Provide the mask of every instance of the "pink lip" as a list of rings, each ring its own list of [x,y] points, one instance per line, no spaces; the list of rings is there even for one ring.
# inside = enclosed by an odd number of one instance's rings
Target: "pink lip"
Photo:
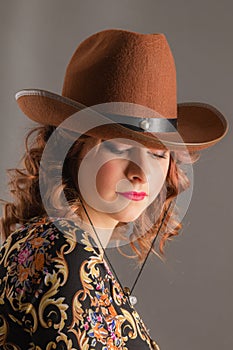
[[[131,199],[135,201],[143,200],[145,196],[146,196],[148,195],[144,192],[137,192],[131,191],[133,192],[123,192],[125,193],[117,192],[117,193],[122,195],[127,198]]]

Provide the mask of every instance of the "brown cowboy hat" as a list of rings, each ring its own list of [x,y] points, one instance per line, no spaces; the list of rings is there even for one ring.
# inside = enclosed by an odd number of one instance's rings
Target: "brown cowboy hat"
[[[223,138],[228,130],[228,123],[224,116],[214,107],[206,103],[192,102],[177,104],[176,81],[176,70],[173,56],[164,34],[144,34],[118,29],[109,29],[95,33],[80,43],[67,66],[62,95],[39,89],[27,89],[19,91],[16,95],[17,102],[22,111],[31,119],[42,124],[58,126],[69,117],[75,114],[78,119],[79,112],[87,107],[105,105],[112,107],[110,103],[118,103],[120,109],[108,111],[102,114],[112,123],[88,130],[87,134],[100,137],[104,139],[123,136],[141,142],[149,147],[166,145],[170,147],[178,148],[184,146],[190,151],[200,150],[212,146]],[[147,112],[140,116],[137,112],[138,108],[124,108],[130,106],[144,106]]]

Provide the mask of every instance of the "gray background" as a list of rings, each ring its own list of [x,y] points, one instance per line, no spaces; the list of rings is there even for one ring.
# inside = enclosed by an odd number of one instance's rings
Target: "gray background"
[[[18,1],[12,0],[7,2],[1,1],[1,18],[0,25],[1,47],[1,93],[0,97],[1,119],[0,137],[1,155],[0,168],[1,172],[0,193],[1,198],[9,198],[6,188],[6,169],[16,167],[24,148],[23,139],[29,127],[34,126],[33,122],[28,120],[18,108],[14,100],[14,93],[23,88],[43,88],[57,93],[61,92],[65,68],[78,43],[93,33],[108,28],[118,28],[147,33],[165,33],[172,49],[176,62],[178,85],[178,101],[202,101],[217,106],[227,118],[230,124],[228,135],[221,142],[210,149],[203,152],[201,160],[194,167],[194,192],[188,211],[184,219],[182,234],[167,246],[165,264],[155,257],[149,260],[135,290],[138,300],[137,309],[146,324],[151,330],[151,334],[159,343],[162,350],[202,350],[232,349],[233,343],[232,323],[233,319],[232,294],[233,290],[232,257],[233,236],[232,227],[232,131],[233,39],[233,6],[231,1],[154,1],[150,0],[94,1],[24,0]]]

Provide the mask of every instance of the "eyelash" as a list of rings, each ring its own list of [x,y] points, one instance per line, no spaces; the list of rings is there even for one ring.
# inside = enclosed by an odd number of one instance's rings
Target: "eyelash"
[[[116,154],[119,154],[120,155],[124,153],[125,152],[127,152],[127,150],[121,151],[118,150],[112,146],[107,144],[106,147],[108,149],[112,152]],[[159,155],[149,152],[151,155],[156,157],[157,158],[161,158],[165,159],[168,158],[164,155]]]

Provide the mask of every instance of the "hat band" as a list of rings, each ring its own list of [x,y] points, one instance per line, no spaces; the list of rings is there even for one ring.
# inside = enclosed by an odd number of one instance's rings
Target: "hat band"
[[[164,118],[143,118],[124,115],[113,114],[107,113],[102,113],[107,117],[111,119],[111,120],[129,128],[136,131],[143,132],[175,132],[177,129],[177,118],[169,118],[171,119]],[[124,121],[122,124],[122,120]]]

